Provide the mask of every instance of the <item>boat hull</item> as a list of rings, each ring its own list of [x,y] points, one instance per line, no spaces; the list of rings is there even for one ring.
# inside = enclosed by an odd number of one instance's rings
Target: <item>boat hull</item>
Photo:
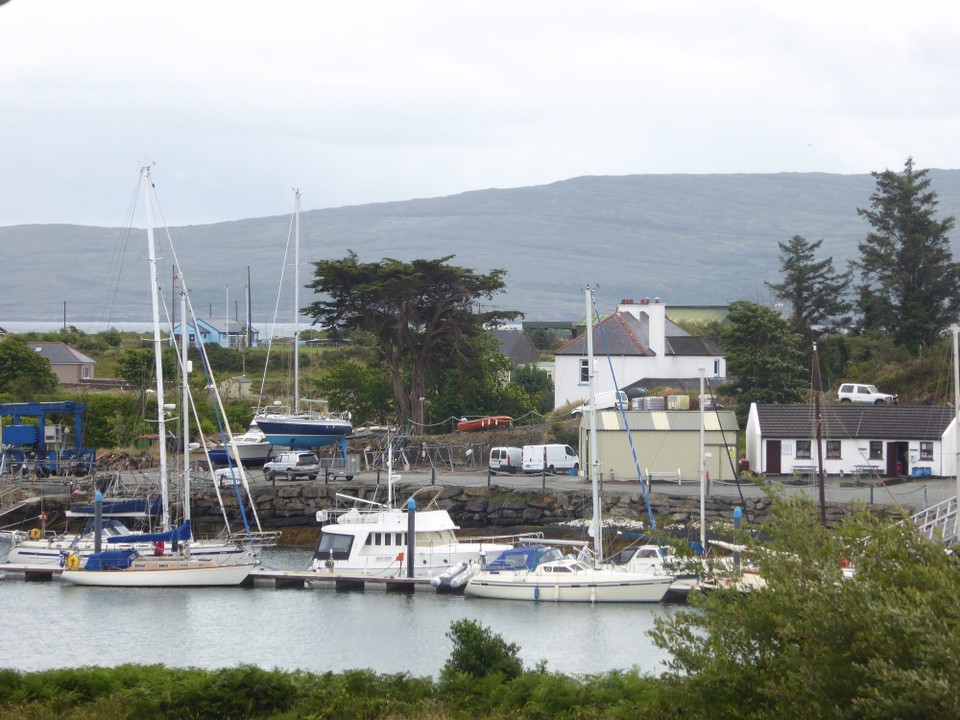
[[[244,581],[257,564],[244,564],[210,565],[203,561],[181,560],[174,559],[167,562],[150,562],[142,566],[134,566],[121,570],[64,570],[61,575],[62,580],[76,585],[104,587],[187,587],[238,586]]]
[[[594,573],[588,576],[549,579],[534,575],[521,577],[493,576],[483,572],[470,579],[465,589],[465,595],[480,598],[542,602],[606,603],[660,603],[669,589],[673,579],[669,577],[657,578],[620,578],[601,576]]]
[[[208,453],[211,462],[220,465],[226,465],[229,459],[236,463],[239,454],[239,462],[246,466],[257,466],[262,465],[270,458],[273,444],[266,440],[261,443],[237,443],[237,453],[233,451],[233,446],[222,447],[210,449]]]
[[[334,419],[320,420],[302,420],[281,418],[273,419],[260,418],[257,425],[272,445],[287,447],[294,449],[307,449],[329,445],[337,443],[352,433],[352,425],[347,422]]]
[[[508,416],[489,416],[487,417],[477,418],[468,420],[466,419],[459,421],[457,427],[459,432],[475,432],[485,430],[500,429],[512,426],[513,418]]]

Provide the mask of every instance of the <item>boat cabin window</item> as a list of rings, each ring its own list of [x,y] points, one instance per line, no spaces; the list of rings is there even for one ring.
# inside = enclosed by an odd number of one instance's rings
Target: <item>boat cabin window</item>
[[[404,546],[406,543],[406,533],[378,533],[368,533],[364,544],[368,546]]]
[[[329,559],[332,551],[332,558],[336,560],[349,558],[354,536],[327,532],[323,532],[321,535],[320,545],[315,555],[316,558],[323,560]]]

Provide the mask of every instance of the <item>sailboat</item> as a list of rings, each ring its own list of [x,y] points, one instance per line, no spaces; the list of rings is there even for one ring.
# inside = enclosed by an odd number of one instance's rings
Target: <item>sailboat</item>
[[[101,551],[100,510],[96,512],[95,551],[83,558],[75,554],[69,556],[61,576],[64,581],[79,585],[126,587],[230,586],[241,584],[259,562],[251,552],[235,552],[221,558],[190,556],[191,537],[188,433],[184,432],[184,463],[183,524],[176,528],[155,533],[108,537],[106,543],[151,544],[155,551],[148,555],[135,547]],[[141,180],[144,190],[152,308],[158,436],[166,437],[166,412],[169,408],[164,401],[162,354],[162,341],[160,332],[157,260],[154,238],[151,198],[152,183],[149,166],[141,168]],[[159,447],[159,469],[163,528],[170,528],[170,508],[166,443],[160,442]],[[186,360],[187,345],[185,341],[181,345],[183,365],[183,414],[185,423],[189,410],[189,397],[186,376],[187,365]],[[97,491],[95,505],[102,502],[102,495]],[[169,542],[171,554],[165,553]]]
[[[592,489],[593,518],[591,528],[593,543],[592,555],[582,551],[579,557],[565,556],[555,547],[541,543],[506,551],[468,580],[465,595],[483,598],[536,601],[598,603],[657,603],[662,601],[674,580],[674,576],[648,573],[633,573],[611,564],[602,562],[603,550],[601,507],[598,473],[596,419],[593,408],[588,408],[590,449],[590,474]],[[587,331],[589,397],[596,397],[593,350],[592,322]],[[588,286],[585,291],[587,319],[593,318],[593,289]]]
[[[278,407],[262,410],[256,414],[255,421],[259,429],[273,445],[299,449],[307,449],[340,443],[353,431],[349,415],[338,416],[301,410],[299,384],[299,324],[300,306],[299,302],[300,230],[301,199],[300,191],[296,189],[294,213],[295,234],[294,255],[294,293],[293,316],[294,323],[293,344],[293,409]]]

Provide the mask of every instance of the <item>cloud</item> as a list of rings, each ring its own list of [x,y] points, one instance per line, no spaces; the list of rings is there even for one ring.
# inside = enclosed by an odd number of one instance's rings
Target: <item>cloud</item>
[[[155,161],[173,223],[196,223],[288,212],[289,188],[300,185],[311,208],[452,194],[472,189],[540,184],[581,175],[809,171],[854,173],[899,166],[909,154],[923,167],[959,167],[960,153],[953,139],[958,113],[956,28],[960,7],[928,0],[907,4],[855,2],[603,2],[392,2],[337,3],[161,0],[77,2],[17,0],[0,8],[1,132],[10,142],[0,176],[11,191],[0,196],[0,224],[50,222],[119,223],[141,160]]]

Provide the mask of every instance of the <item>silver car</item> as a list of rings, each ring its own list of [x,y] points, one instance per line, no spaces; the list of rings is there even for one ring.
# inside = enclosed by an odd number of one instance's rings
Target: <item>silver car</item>
[[[282,477],[288,479],[304,479],[315,480],[321,471],[319,459],[314,452],[294,451],[280,453],[264,465],[264,477],[268,480],[272,480],[276,477]]]

